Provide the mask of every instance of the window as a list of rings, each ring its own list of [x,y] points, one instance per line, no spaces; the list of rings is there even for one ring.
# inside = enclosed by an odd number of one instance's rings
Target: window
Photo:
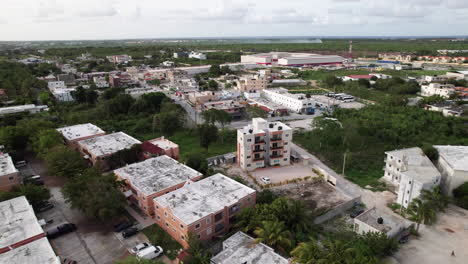
[[[405,199],[405,203],[408,203],[407,199],[406,201]]]
[[[166,227],[169,227],[169,224],[167,222],[165,223]]]
[[[409,184],[411,184],[411,181],[409,181]]]
[[[246,200],[249,202],[250,202],[251,198],[250,197]]]
[[[221,212],[215,215],[215,222],[217,222],[223,219],[223,212]]]
[[[212,228],[211,227],[206,230],[206,234],[209,235],[212,233]]]
[[[168,216],[167,212],[164,212],[165,216],[167,217]]]
[[[289,134],[286,134],[285,137],[289,137]]]
[[[284,142],[284,145],[288,145],[288,142]]]
[[[249,159],[252,157],[250,156],[245,157],[248,159]]]
[[[181,224],[180,223],[180,228],[184,229],[183,228],[185,227]]]
[[[247,167],[251,167],[251,164],[247,164]]]
[[[410,193],[408,189],[407,193],[409,194]]]
[[[285,158],[284,161],[287,161],[287,158]]]
[[[200,224],[198,222],[195,226],[195,229],[199,229],[200,228]]]
[[[397,172],[398,171],[401,169],[397,168]]]
[[[199,235],[198,233],[197,238],[200,239],[201,237],[200,233]]]
[[[182,235],[179,237],[183,240],[185,240],[185,237]]]
[[[14,180],[14,176],[10,176],[12,177],[9,177],[9,180]]]
[[[211,223],[211,219],[209,218],[206,219],[206,224],[210,224]]]
[[[220,222],[222,223],[217,224],[215,227],[215,233],[217,233],[224,229],[224,223]]]
[[[247,139],[247,142],[251,142],[251,139]]]
[[[159,209],[159,206],[156,206],[156,209]]]

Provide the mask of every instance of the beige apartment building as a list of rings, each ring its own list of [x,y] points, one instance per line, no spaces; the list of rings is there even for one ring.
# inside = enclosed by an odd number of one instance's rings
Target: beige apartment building
[[[237,84],[237,88],[242,91],[261,90],[263,90],[267,88],[268,82],[267,78],[265,76],[255,75],[253,76],[249,76],[240,78],[239,82]]]

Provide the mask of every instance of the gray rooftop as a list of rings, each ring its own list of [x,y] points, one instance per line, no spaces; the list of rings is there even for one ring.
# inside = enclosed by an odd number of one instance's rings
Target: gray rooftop
[[[374,206],[374,208],[368,210],[355,218],[355,219],[363,222],[369,225],[379,231],[384,233],[388,233],[392,230],[400,229],[401,227],[405,228],[407,221],[403,219],[393,215],[388,214],[378,210]],[[378,218],[383,218],[383,223],[381,224],[378,223]]]
[[[79,141],[79,144],[86,147],[86,148],[92,155],[96,156],[100,156],[112,154],[121,150],[130,148],[136,144],[141,144],[140,141],[122,132],[118,132],[116,133],[110,134],[89,139]]]
[[[185,185],[184,187],[154,199],[157,202],[162,206],[170,208],[173,214],[187,225],[189,225],[209,215],[217,212],[236,203],[242,198],[255,192],[256,191],[236,181],[219,173],[212,176],[196,182]]]
[[[0,176],[11,174],[17,172],[19,172],[18,171],[14,165],[12,159],[9,155],[8,153],[0,153]]]
[[[103,130],[92,124],[88,123],[86,124],[81,124],[70,126],[65,127],[57,129],[57,131],[61,133],[67,140],[74,140],[82,138],[96,135],[100,134],[105,133]]]
[[[223,242],[223,251],[222,251],[211,259],[212,263],[217,264],[239,264],[243,263],[252,264],[288,264],[289,262],[287,259],[274,252],[274,250],[262,243],[256,243],[254,239],[244,233],[239,231]]]
[[[37,219],[31,206],[25,197],[25,195],[5,201],[0,202],[0,248],[7,247],[11,245],[24,240],[40,234],[44,232]]]
[[[437,146],[434,146],[438,151],[440,157],[444,159],[453,169],[463,171],[468,171],[468,146],[452,146],[446,145],[448,146],[435,145]]]
[[[44,237],[29,243],[13,249],[7,252],[0,254],[0,263],[11,264],[59,264],[61,263],[59,259],[55,254],[48,240]]]
[[[123,178],[128,180],[135,187],[146,195],[150,195],[174,186],[191,180],[202,175],[203,174],[165,155],[149,159],[142,162],[132,164],[114,171],[118,175]]]
[[[401,161],[406,163],[406,170],[401,169],[401,173],[406,175],[422,183],[433,182],[436,177],[441,177],[440,173],[431,161],[423,152],[419,147],[410,148],[384,152],[397,158],[391,161],[386,160],[392,164],[395,164],[397,159],[403,160]]]

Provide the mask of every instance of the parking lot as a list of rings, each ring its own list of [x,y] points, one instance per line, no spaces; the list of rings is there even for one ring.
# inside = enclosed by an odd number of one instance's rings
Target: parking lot
[[[263,183],[261,179],[263,177],[269,178],[271,181],[271,183],[279,183],[284,181],[302,178],[310,176],[311,177],[317,177],[310,167],[299,164],[294,164],[294,165],[279,167],[272,167],[264,169],[260,169],[253,172],[252,171],[252,175],[256,178],[259,183]]]

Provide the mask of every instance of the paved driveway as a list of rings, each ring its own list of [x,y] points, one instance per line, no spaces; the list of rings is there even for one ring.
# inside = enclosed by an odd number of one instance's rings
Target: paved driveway
[[[281,167],[274,167],[263,169],[257,170],[251,173],[257,179],[259,183],[262,183],[261,178],[266,177],[270,178],[272,183],[278,183],[283,181],[290,180],[298,178],[303,178],[308,176],[315,177],[317,176],[310,167],[297,164]]]

